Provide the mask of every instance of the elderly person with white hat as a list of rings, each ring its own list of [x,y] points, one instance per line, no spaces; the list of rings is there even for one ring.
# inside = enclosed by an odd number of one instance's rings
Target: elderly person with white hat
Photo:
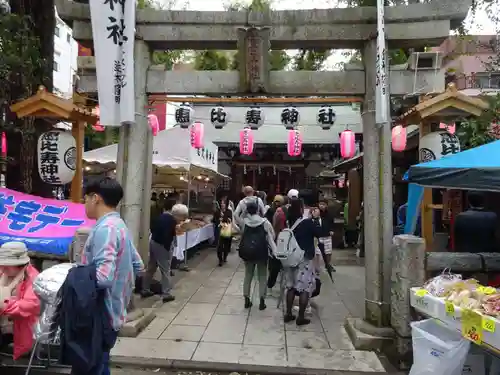
[[[3,341],[7,338],[12,337],[14,345],[14,359],[17,359],[31,350],[33,343],[33,329],[39,317],[40,311],[40,302],[33,290],[33,282],[39,272],[31,265],[26,246],[23,242],[6,242],[0,248],[0,333]]]

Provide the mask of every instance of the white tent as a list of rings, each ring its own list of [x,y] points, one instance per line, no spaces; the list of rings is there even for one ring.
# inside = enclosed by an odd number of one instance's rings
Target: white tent
[[[175,186],[179,184],[180,177],[189,171],[193,177],[201,175],[211,177],[222,176],[217,172],[218,166],[218,147],[212,142],[205,140],[203,149],[196,149],[191,146],[189,130],[176,127],[159,132],[153,142],[153,164],[156,168],[154,169],[153,182],[155,184],[165,183],[168,184],[174,181],[170,177],[166,182],[166,176],[177,176]],[[109,170],[116,163],[118,152],[118,145],[114,144],[83,153],[83,158],[88,168],[92,170],[101,170],[107,165]]]

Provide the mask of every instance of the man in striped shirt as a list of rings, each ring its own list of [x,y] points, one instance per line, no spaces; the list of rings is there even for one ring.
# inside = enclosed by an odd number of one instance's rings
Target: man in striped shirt
[[[111,323],[117,336],[120,329],[126,320],[127,308],[131,298],[137,274],[143,270],[143,263],[134,245],[129,231],[116,209],[123,196],[123,190],[120,184],[114,179],[107,177],[90,182],[85,188],[85,210],[88,217],[97,221],[89,236],[82,252],[82,264],[95,264],[98,287],[106,290],[106,297],[105,302]],[[109,375],[109,353],[104,353],[103,368],[102,375]]]

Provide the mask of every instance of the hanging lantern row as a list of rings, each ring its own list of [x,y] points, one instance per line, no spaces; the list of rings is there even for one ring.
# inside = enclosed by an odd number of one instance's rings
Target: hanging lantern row
[[[186,103],[182,103],[175,111],[175,118],[176,124],[182,128],[187,129],[194,123],[194,110],[190,104]],[[257,130],[265,123],[265,116],[263,110],[257,106],[248,108],[245,114],[244,121],[245,125],[252,130]],[[316,122],[323,130],[328,130],[335,124],[336,118],[335,109],[331,106],[322,106],[318,111],[316,118]],[[287,107],[281,111],[281,122],[287,130],[294,130],[300,124],[300,111],[295,107]],[[217,129],[223,129],[227,124],[229,120],[229,114],[223,106],[216,106],[210,110],[210,123]]]
[[[349,159],[355,156],[356,152],[355,133],[350,130],[347,129],[342,132],[340,138],[340,142],[341,156],[346,159]]]
[[[251,129],[247,127],[247,128],[244,129],[240,131],[240,153],[244,155],[250,155],[253,153],[254,143],[254,137]]]
[[[302,145],[303,141],[302,138],[302,134],[297,130],[290,130],[288,133],[287,151],[288,151],[289,156],[300,156],[302,152]]]
[[[104,132],[105,130],[105,128],[101,125],[99,120],[92,126],[92,129],[97,132]],[[100,110],[99,106],[96,106],[94,110],[94,114],[99,118],[100,116]]]
[[[1,135],[1,155],[3,158],[7,157],[7,137],[5,132],[4,131]]]
[[[439,128],[442,129],[443,129],[452,134],[455,134],[456,130],[456,126],[455,124],[449,125],[444,123],[440,123]]]
[[[295,109],[295,107],[284,108],[281,114],[281,122],[285,127],[288,130],[294,130],[299,124],[300,118],[300,114],[296,107]]]
[[[190,142],[192,147],[195,148],[203,148],[204,146],[204,124],[200,122],[196,122],[191,125],[190,130]]]
[[[406,128],[401,125],[396,125],[392,130],[391,142],[392,144],[392,150],[396,152],[401,152],[405,150],[407,142],[407,132]]]
[[[152,131],[153,136],[157,136],[159,132],[159,122],[157,116],[154,114],[150,114],[146,117],[148,118],[148,123]]]

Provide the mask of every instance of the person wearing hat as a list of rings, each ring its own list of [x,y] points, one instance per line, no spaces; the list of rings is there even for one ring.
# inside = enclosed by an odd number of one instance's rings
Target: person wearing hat
[[[6,342],[13,341],[14,345],[14,359],[16,360],[30,351],[33,345],[33,329],[40,315],[40,302],[33,290],[33,283],[39,272],[31,265],[26,246],[23,242],[6,242],[0,248],[0,341],[2,344]]]

